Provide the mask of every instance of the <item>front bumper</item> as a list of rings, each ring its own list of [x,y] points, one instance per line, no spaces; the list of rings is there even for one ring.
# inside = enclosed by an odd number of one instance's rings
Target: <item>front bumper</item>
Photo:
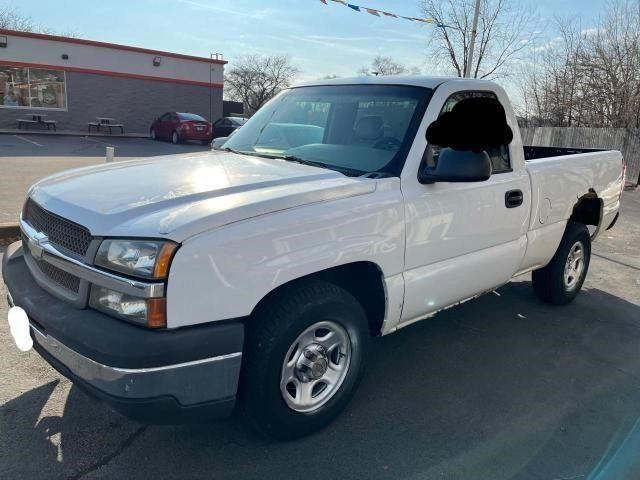
[[[174,330],[151,330],[126,323],[90,309],[79,309],[51,295],[38,286],[28,269],[20,243],[15,243],[6,250],[2,268],[4,280],[9,292],[9,303],[23,308],[29,317],[34,347],[52,366],[90,394],[108,403],[124,414],[147,423],[174,423],[203,415],[224,415],[230,413],[234,405],[240,369],[244,327],[241,321],[218,322],[208,325],[182,328]]]

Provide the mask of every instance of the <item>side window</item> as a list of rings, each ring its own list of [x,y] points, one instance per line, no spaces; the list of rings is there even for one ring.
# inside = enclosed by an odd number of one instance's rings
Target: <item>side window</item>
[[[159,119],[161,121],[165,121],[169,120],[170,113],[166,113],[162,115]]]
[[[509,154],[509,150],[508,145],[503,145],[499,147],[486,150],[490,157],[492,164],[493,174],[504,173],[512,171]],[[450,96],[445,102],[440,112],[439,116],[451,111],[458,102],[464,99],[482,97],[492,98],[497,100],[497,96],[493,92],[479,91],[467,91],[465,92],[458,92]],[[429,145],[426,150],[422,161],[429,167],[436,167],[437,161],[441,148],[435,145]]]

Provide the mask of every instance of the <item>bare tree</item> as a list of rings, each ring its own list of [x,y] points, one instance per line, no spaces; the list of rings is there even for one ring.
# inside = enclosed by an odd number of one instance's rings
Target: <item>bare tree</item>
[[[613,0],[606,3],[605,11],[594,28],[585,29],[577,22],[564,19],[555,19],[558,36],[538,49],[541,53],[527,62],[521,80],[521,87],[524,100],[524,114],[532,125],[640,128],[640,14],[638,2],[630,0]]]
[[[504,76],[509,73],[506,68],[510,60],[515,59],[527,46],[535,34],[534,29],[536,18],[533,12],[517,4],[512,0],[481,0],[474,57],[471,67],[471,77],[476,78],[494,78],[498,76]],[[471,39],[475,0],[422,0],[421,5],[423,15],[436,21],[438,26],[429,25],[428,51],[436,63],[444,63],[460,77],[463,77],[469,58],[469,47]]]
[[[289,57],[277,55],[271,56],[250,55],[238,58],[225,74],[225,82],[229,98],[235,100],[243,102],[247,110],[251,115],[269,100],[291,84],[299,70],[291,64]]]
[[[583,89],[589,92],[588,98],[582,99],[589,102],[587,112],[591,122],[597,121],[611,127],[640,127],[640,6],[637,1],[625,0],[614,0],[606,3],[606,12],[600,21],[598,27],[585,38],[585,48],[579,60],[579,66],[583,75]]]
[[[417,67],[407,67],[393,60],[393,58],[389,56],[385,56],[378,54],[373,59],[370,66],[364,66],[357,72],[362,75],[418,75],[420,72]]]
[[[33,21],[31,17],[23,15],[13,8],[7,5],[0,5],[0,29],[40,33],[47,34],[58,34],[69,37],[79,37],[78,33],[71,31],[57,32],[50,28],[39,25]]]
[[[534,54],[521,67],[520,77],[519,81],[524,101],[524,110],[523,115],[531,125],[577,126],[584,120],[579,99],[582,94],[581,86],[582,74],[580,67],[580,58],[584,55],[585,43],[585,36],[579,22],[574,19],[555,18],[558,36],[534,50]]]
[[[37,30],[37,27],[31,18],[20,14],[15,10],[6,5],[0,7],[0,29],[32,32]]]

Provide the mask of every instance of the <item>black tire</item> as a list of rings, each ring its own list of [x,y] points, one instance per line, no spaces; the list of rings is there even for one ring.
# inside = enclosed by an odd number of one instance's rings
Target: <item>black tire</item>
[[[178,144],[182,142],[182,141],[178,133],[174,130],[172,133],[171,138],[173,144]]]
[[[584,224],[570,221],[567,225],[565,232],[558,248],[550,263],[542,269],[536,270],[532,273],[533,288],[536,295],[544,302],[556,305],[562,305],[570,303],[577,296],[581,289],[587,274],[590,261],[591,249],[591,241],[589,231]],[[575,282],[569,285],[565,279],[565,268],[570,252],[579,242],[582,246],[584,254],[582,268],[579,275],[575,277]]]
[[[247,326],[239,393],[239,402],[242,412],[247,414],[260,430],[270,436],[282,440],[289,440],[309,434],[322,428],[332,421],[345,407],[355,392],[364,371],[368,356],[370,337],[366,314],[357,300],[347,291],[333,284],[319,280],[307,280],[281,289],[257,307]],[[344,379],[329,399],[314,411],[303,413],[293,409],[285,402],[280,383],[285,357],[300,334],[319,321],[329,321],[340,325],[348,334],[351,346],[350,361]]]

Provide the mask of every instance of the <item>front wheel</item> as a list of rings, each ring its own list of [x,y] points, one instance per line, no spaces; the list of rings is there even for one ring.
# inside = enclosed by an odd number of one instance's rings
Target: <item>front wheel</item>
[[[588,229],[584,224],[570,221],[568,224],[560,244],[553,258],[547,266],[532,273],[534,291],[541,300],[547,303],[558,305],[570,303],[579,293],[585,280],[590,261],[591,249],[591,241]]]
[[[178,144],[182,141],[181,140],[177,132],[175,131],[172,132],[172,137],[171,137],[173,145],[174,144]]]
[[[150,136],[152,140],[157,140],[157,136],[156,132],[154,128],[153,127],[150,131]]]
[[[296,438],[316,431],[328,424],[343,410],[355,392],[364,370],[368,353],[369,337],[368,321],[360,304],[349,292],[333,284],[317,280],[310,280],[300,284],[286,287],[256,309],[247,328],[247,336],[239,396],[241,404],[257,426],[270,436],[284,440]]]

